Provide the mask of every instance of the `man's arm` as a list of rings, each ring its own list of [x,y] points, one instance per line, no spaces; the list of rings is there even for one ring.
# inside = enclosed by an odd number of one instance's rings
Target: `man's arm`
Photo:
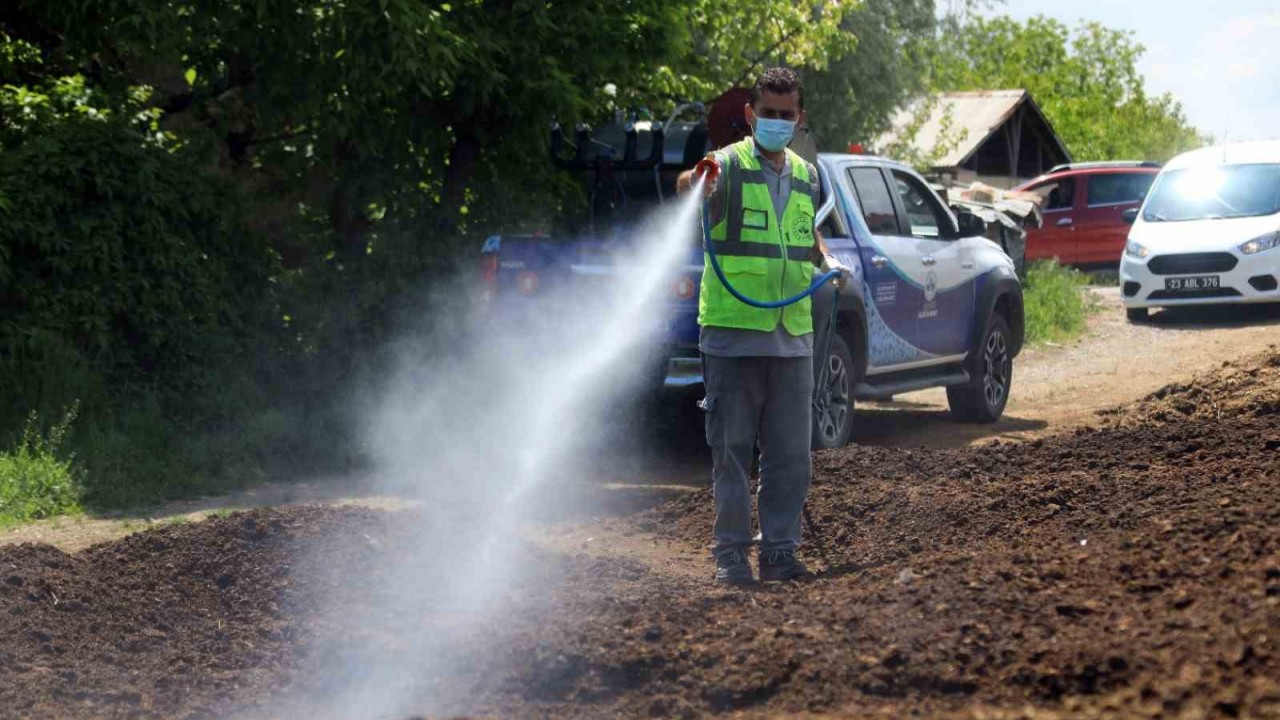
[[[826,245],[825,240],[819,229],[815,226],[813,229],[814,241],[815,239],[814,250],[811,259],[814,265],[821,265],[825,257],[830,254]]]
[[[693,170],[682,171],[677,177],[676,186],[677,194],[682,195],[686,193],[691,189],[693,173]]]
[[[707,154],[707,159],[713,161],[718,168],[715,172],[715,181],[706,183],[703,189],[703,196],[709,207],[709,216],[711,225],[716,225],[723,217],[727,194],[727,185],[723,180],[724,162],[719,153]],[[678,195],[684,195],[691,191],[695,180],[695,170],[687,170],[677,175],[676,190]]]
[[[719,181],[724,168],[724,160],[716,153],[710,153],[699,164],[711,163],[715,166],[709,172],[710,177],[703,190],[705,197],[710,197],[715,194],[721,184]],[[691,191],[698,167],[681,173],[677,176],[676,191],[679,196]]]
[[[814,247],[811,260],[815,266],[822,266],[824,262],[825,257],[829,255],[829,251],[825,242],[825,239],[816,224],[816,215],[813,229]],[[808,164],[809,177],[812,178],[815,191],[814,196],[815,204],[821,196],[821,180],[814,165]]]

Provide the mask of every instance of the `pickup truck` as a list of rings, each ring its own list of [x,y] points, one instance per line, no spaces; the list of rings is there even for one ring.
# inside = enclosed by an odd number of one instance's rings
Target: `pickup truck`
[[[835,328],[826,358],[815,358],[815,372],[825,360],[828,370],[815,398],[814,447],[839,447],[851,440],[855,400],[886,400],[906,392],[945,386],[952,415],[962,422],[991,423],[1001,416],[1011,391],[1012,363],[1024,343],[1023,291],[1012,260],[993,242],[983,237],[984,221],[968,213],[955,214],[913,169],[891,160],[862,155],[818,154],[815,162],[821,178],[822,195],[815,220],[831,252],[853,271],[854,283],[839,294]],[[541,275],[608,272],[596,259],[607,255],[601,241],[563,241],[537,236],[493,236],[482,245],[482,277],[491,301],[500,305],[529,290]],[[703,257],[698,247],[691,247],[689,259],[675,285],[670,303],[661,386],[670,395],[697,395],[702,385],[696,316]],[[829,326],[832,292],[826,291],[814,300],[815,328]]]

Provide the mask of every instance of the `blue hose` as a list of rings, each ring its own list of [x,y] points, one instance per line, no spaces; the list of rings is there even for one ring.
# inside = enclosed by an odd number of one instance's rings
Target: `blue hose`
[[[703,231],[704,246],[714,272],[721,283],[730,294],[740,301],[750,306],[765,309],[774,309],[789,306],[812,295],[817,289],[839,275],[839,270],[831,270],[824,274],[816,280],[805,290],[791,297],[778,301],[762,301],[750,298],[742,294],[730,284],[721,267],[714,249],[715,244],[711,237],[711,232],[709,204],[705,201],[702,207],[701,216]]]

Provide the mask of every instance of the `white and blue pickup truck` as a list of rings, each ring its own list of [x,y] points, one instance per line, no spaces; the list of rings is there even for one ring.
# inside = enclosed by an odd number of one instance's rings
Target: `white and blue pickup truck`
[[[825,361],[828,371],[815,396],[814,447],[841,447],[852,438],[854,400],[885,400],[906,392],[945,386],[952,414],[961,422],[990,423],[1002,416],[1012,386],[1012,362],[1022,347],[1024,335],[1023,293],[1013,261],[993,242],[983,237],[984,221],[970,214],[953,212],[915,171],[895,161],[862,155],[818,154],[815,162],[821,177],[822,197],[814,219],[829,248],[855,274],[854,284],[840,292],[836,326]],[[564,276],[583,271],[606,254],[602,241],[576,240],[571,242],[536,236],[493,236],[485,242],[480,263],[490,302],[501,305],[542,284],[529,278]],[[689,260],[673,290],[661,376],[663,389],[673,395],[697,395],[702,385],[696,316],[703,259],[699,248],[691,246]],[[815,327],[821,331],[830,324],[830,292],[814,299]]]

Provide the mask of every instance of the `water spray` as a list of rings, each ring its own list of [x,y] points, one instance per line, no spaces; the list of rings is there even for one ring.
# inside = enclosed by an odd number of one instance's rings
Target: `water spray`
[[[423,316],[433,318],[423,332],[397,342],[397,367],[378,380],[380,391],[367,396],[360,420],[377,477],[390,493],[421,501],[412,518],[414,543],[384,551],[365,584],[378,598],[376,611],[356,618],[345,615],[340,599],[352,581],[339,577],[319,602],[334,619],[332,650],[317,656],[311,671],[324,697],[290,699],[271,716],[301,716],[319,704],[333,717],[369,719],[472,713],[462,662],[502,662],[501,634],[513,611],[511,590],[550,581],[524,560],[538,544],[527,536],[540,510],[572,511],[578,479],[597,462],[592,450],[608,447],[615,463],[625,463],[611,434],[627,427],[628,399],[646,390],[647,368],[659,358],[670,284],[696,247],[699,196],[691,195],[657,209],[614,249],[610,282],[590,286],[549,284],[515,314],[493,313],[473,322],[465,280],[441,289]]]

